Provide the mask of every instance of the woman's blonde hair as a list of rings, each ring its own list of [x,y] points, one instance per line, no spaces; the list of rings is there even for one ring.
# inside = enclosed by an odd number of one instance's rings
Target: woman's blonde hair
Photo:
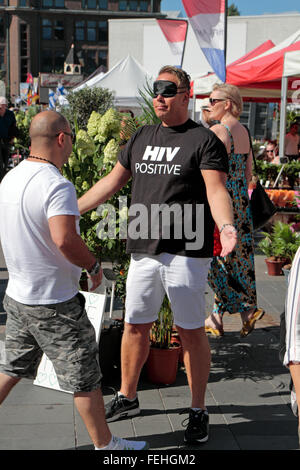
[[[243,101],[239,90],[236,86],[229,84],[223,83],[225,84],[215,84],[213,87],[213,91],[217,90],[222,92],[224,95],[224,97],[230,100],[232,104],[231,109],[232,114],[236,117],[239,117],[243,110]]]

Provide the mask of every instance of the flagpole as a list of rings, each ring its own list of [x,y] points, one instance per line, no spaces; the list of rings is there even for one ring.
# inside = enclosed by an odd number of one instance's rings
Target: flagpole
[[[225,22],[224,29],[225,27],[224,36],[224,52],[225,70],[225,81],[226,83],[226,78],[227,70],[226,65],[227,47],[227,25],[228,7],[228,0],[225,0]]]
[[[185,37],[185,38],[182,54],[181,62],[180,66],[182,69],[184,56],[186,44],[188,31],[188,25],[189,25],[187,20],[182,20],[186,22],[187,26]]]

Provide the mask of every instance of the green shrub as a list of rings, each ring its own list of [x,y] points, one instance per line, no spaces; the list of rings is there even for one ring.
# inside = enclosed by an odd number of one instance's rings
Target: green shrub
[[[69,106],[62,107],[61,112],[69,121],[73,130],[75,129],[75,121],[79,129],[86,130],[88,121],[92,112],[95,111],[101,115],[103,115],[109,108],[113,107],[113,94],[108,89],[100,88],[90,88],[86,87],[81,90],[70,92],[68,94],[68,98]]]

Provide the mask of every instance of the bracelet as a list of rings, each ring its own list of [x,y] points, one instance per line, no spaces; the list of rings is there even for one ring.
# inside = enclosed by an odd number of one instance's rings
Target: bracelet
[[[227,223],[225,223],[225,225],[224,223],[219,231],[220,235],[221,233],[226,226],[231,226],[234,230],[236,233],[236,229],[233,224]]]

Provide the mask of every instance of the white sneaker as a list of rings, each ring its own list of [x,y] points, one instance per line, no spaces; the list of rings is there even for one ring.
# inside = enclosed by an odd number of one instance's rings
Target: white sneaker
[[[149,444],[145,441],[132,441],[123,439],[119,437],[113,436],[111,441],[106,447],[101,449],[102,450],[132,450],[136,451],[141,450],[145,450],[149,448]]]

